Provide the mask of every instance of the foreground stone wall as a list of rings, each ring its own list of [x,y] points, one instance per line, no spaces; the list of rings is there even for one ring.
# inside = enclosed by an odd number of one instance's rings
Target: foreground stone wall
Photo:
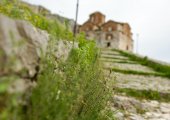
[[[56,67],[57,67],[57,63],[65,61],[68,57],[71,50],[73,46],[72,42],[65,40],[55,40],[55,38],[50,36],[46,31],[43,31],[34,27],[33,25],[26,21],[12,19],[0,14],[0,120],[2,115],[9,107],[15,109],[19,107],[25,108],[30,105],[30,96],[31,98],[33,88],[37,87],[37,83],[38,77],[42,72],[44,68],[46,58],[48,55],[55,57],[56,63]],[[62,72],[57,69],[56,68],[55,72]],[[77,43],[75,43],[75,47],[79,47]],[[16,101],[14,106],[12,101]]]
[[[18,20],[14,20],[5,16],[0,14],[0,78],[5,77],[9,77],[14,75],[19,77],[21,79],[14,80],[10,88],[9,86],[9,91],[13,93],[13,92],[18,91],[18,90],[23,92],[23,93],[35,83],[36,78],[39,73],[39,70],[40,62],[45,56],[47,52],[47,48],[48,48],[48,52],[50,52],[48,47],[50,42],[49,41],[49,34],[45,31],[43,31],[34,27],[33,25],[25,21]],[[65,41],[61,40],[56,40],[51,46],[55,56],[57,60],[66,60],[72,48],[72,42]]]
[[[0,58],[1,62],[0,71],[1,75],[13,72],[14,73],[19,73],[24,70],[28,71],[27,72],[27,77],[34,77],[36,73],[37,66],[39,62],[40,56],[41,58],[41,53],[45,53],[48,43],[49,37],[47,33],[47,32],[37,29],[27,22],[18,20],[13,20],[2,15],[0,15],[0,48],[1,54]]]

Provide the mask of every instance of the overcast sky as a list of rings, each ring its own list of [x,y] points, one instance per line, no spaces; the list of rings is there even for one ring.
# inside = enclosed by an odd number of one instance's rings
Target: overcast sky
[[[133,34],[133,38],[135,42],[134,44],[135,44],[134,52],[136,52],[136,47],[138,42],[138,53],[142,55],[146,55],[152,58],[158,59],[159,60],[166,61],[170,63],[170,0],[80,0],[80,5],[78,23],[81,24],[87,20],[89,16],[90,13],[97,11],[99,11],[106,15],[106,19],[108,20],[110,19],[121,22],[128,22],[131,26]],[[75,15],[76,0],[23,0],[31,3],[39,5],[42,5],[52,11],[52,13],[56,13],[66,17],[74,19]],[[139,38],[137,43],[136,41],[137,39],[136,35],[139,34]]]

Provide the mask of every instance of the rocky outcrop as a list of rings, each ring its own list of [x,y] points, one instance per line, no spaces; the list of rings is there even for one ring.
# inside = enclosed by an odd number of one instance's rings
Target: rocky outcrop
[[[19,74],[22,76],[21,72],[22,73],[27,77],[32,78],[35,76],[37,71],[40,58],[41,58],[46,51],[48,43],[49,37],[48,38],[48,33],[44,31],[42,31],[34,27],[29,23],[25,21],[15,20],[13,20],[2,15],[0,15],[0,53],[1,51],[0,58],[1,63],[0,70],[0,75],[12,74]],[[22,72],[25,71],[26,73]]]

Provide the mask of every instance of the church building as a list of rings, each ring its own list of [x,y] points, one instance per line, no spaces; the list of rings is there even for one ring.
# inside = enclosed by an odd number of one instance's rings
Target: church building
[[[129,24],[127,23],[116,22],[112,20],[110,20],[106,22],[105,19],[106,18],[105,15],[99,12],[95,12],[90,15],[88,20],[82,25],[79,26],[79,32],[84,32],[86,36],[86,38],[90,40],[94,40],[96,41],[98,46],[102,48],[111,48],[123,50],[129,51],[133,51],[133,41],[132,37],[131,28]]]

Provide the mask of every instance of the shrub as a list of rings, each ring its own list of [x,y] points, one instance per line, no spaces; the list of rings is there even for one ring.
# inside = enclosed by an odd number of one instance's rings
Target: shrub
[[[57,62],[54,56],[53,50],[47,52],[48,54],[42,58],[40,66],[41,70],[38,76],[37,81],[38,79],[37,86],[32,92],[31,97],[27,106],[23,106],[19,104],[16,105],[16,99],[22,97],[19,95],[15,95],[8,101],[14,101],[14,104],[11,102],[4,113],[3,116],[4,119],[30,120],[94,120],[108,120],[110,113],[106,109],[107,102],[110,95],[108,89],[106,89],[104,82],[105,82],[98,58],[98,50],[96,47],[94,42],[86,41],[83,35],[78,35],[75,41],[79,42],[79,48],[73,48],[68,58],[65,62]],[[2,13],[13,18],[25,20],[31,22],[34,26],[47,31],[51,36],[51,40],[49,44],[49,49],[55,49],[50,47],[55,47],[52,43],[57,39],[73,40],[73,34],[69,31],[67,26],[62,25],[57,21],[51,20],[47,20],[44,16],[33,13],[27,6],[21,4],[16,1],[11,1],[7,0],[4,2],[0,3],[0,13]]]
[[[99,120],[105,118],[107,114],[102,116],[101,113],[105,108],[109,97],[109,91],[105,88],[104,79],[101,69],[99,65],[97,49],[94,43],[81,40],[79,46],[81,47],[72,49],[69,58],[64,62],[59,64],[59,68],[56,72],[56,66],[54,58],[50,57],[44,61],[43,65],[43,69],[42,73],[38,76],[38,85],[35,89],[31,98],[32,102],[32,106],[29,107],[29,112],[30,120],[69,120],[67,119],[74,120]],[[60,70],[60,75],[59,73]]]

